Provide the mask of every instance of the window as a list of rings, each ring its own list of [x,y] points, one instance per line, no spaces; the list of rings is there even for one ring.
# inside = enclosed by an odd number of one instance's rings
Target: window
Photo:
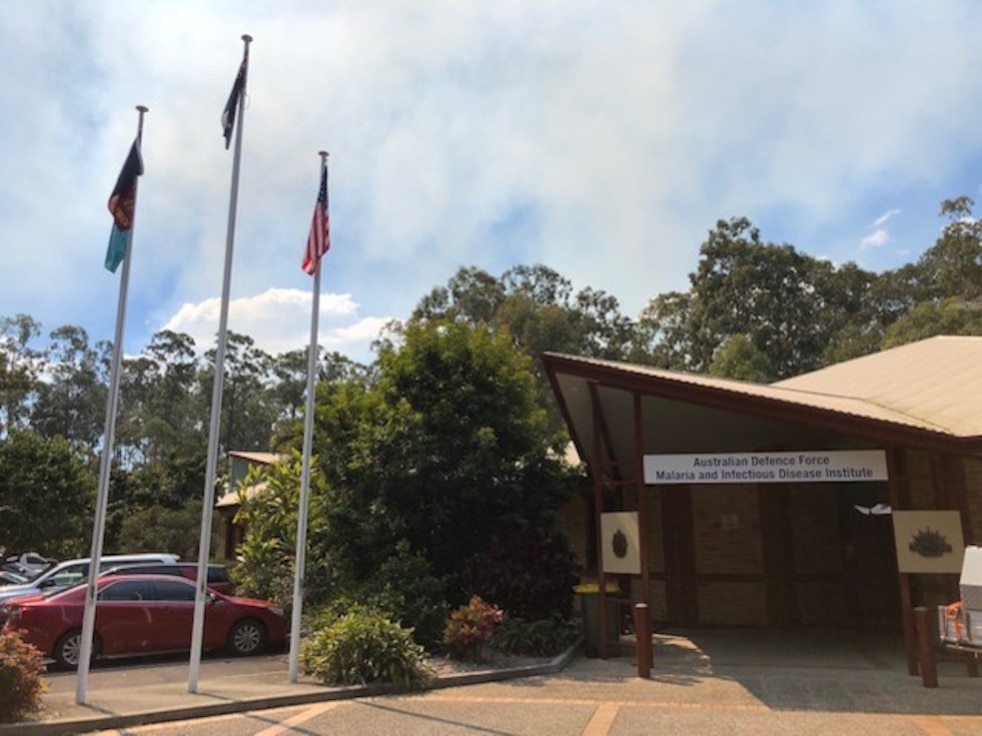
[[[226,568],[222,566],[209,566],[207,578],[208,583],[228,583],[230,580]]]
[[[153,592],[149,583],[141,581],[128,580],[122,580],[108,585],[99,593],[99,599],[105,601],[128,601],[151,600]]]
[[[196,596],[196,591],[195,586],[186,583],[176,580],[155,580],[153,584],[155,589],[155,599],[159,601],[194,601]]]

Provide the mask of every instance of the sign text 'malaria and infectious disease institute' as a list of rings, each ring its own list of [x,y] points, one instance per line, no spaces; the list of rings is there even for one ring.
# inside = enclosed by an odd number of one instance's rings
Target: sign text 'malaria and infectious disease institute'
[[[807,451],[791,452],[660,454],[644,455],[644,482],[649,485],[699,483],[781,483],[886,481],[888,477],[885,451],[879,450],[862,450],[858,451]]]

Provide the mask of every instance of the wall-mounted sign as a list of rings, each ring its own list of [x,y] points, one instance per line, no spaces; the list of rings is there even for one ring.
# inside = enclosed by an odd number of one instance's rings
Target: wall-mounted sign
[[[818,451],[739,453],[656,454],[644,456],[644,482],[649,485],[699,483],[783,483],[884,481],[888,478],[886,456],[883,450],[860,450],[856,451]]]
[[[608,512],[601,514],[602,568],[605,573],[620,574],[641,574],[638,512]]]
[[[960,512],[956,510],[900,511],[894,510],[893,515],[894,533],[899,573],[961,573],[964,554],[964,543]]]

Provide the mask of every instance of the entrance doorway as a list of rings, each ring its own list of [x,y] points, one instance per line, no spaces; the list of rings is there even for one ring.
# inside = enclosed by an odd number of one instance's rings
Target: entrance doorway
[[[843,590],[848,625],[855,628],[899,632],[902,628],[898,577],[892,515],[885,512],[888,501],[886,484],[872,483],[838,484],[837,493],[843,576]]]

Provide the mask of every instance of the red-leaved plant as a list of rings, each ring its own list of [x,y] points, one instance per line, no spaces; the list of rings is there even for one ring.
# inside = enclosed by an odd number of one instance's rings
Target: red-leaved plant
[[[17,630],[0,630],[0,722],[17,721],[25,715],[38,709],[41,696],[47,689],[46,684],[41,676],[46,671],[41,652],[34,646],[24,641]]]
[[[485,648],[504,618],[504,612],[495,605],[483,601],[480,597],[475,595],[470,600],[469,604],[461,607],[451,613],[444,632],[443,642],[450,657],[464,661],[481,661],[484,657]]]

